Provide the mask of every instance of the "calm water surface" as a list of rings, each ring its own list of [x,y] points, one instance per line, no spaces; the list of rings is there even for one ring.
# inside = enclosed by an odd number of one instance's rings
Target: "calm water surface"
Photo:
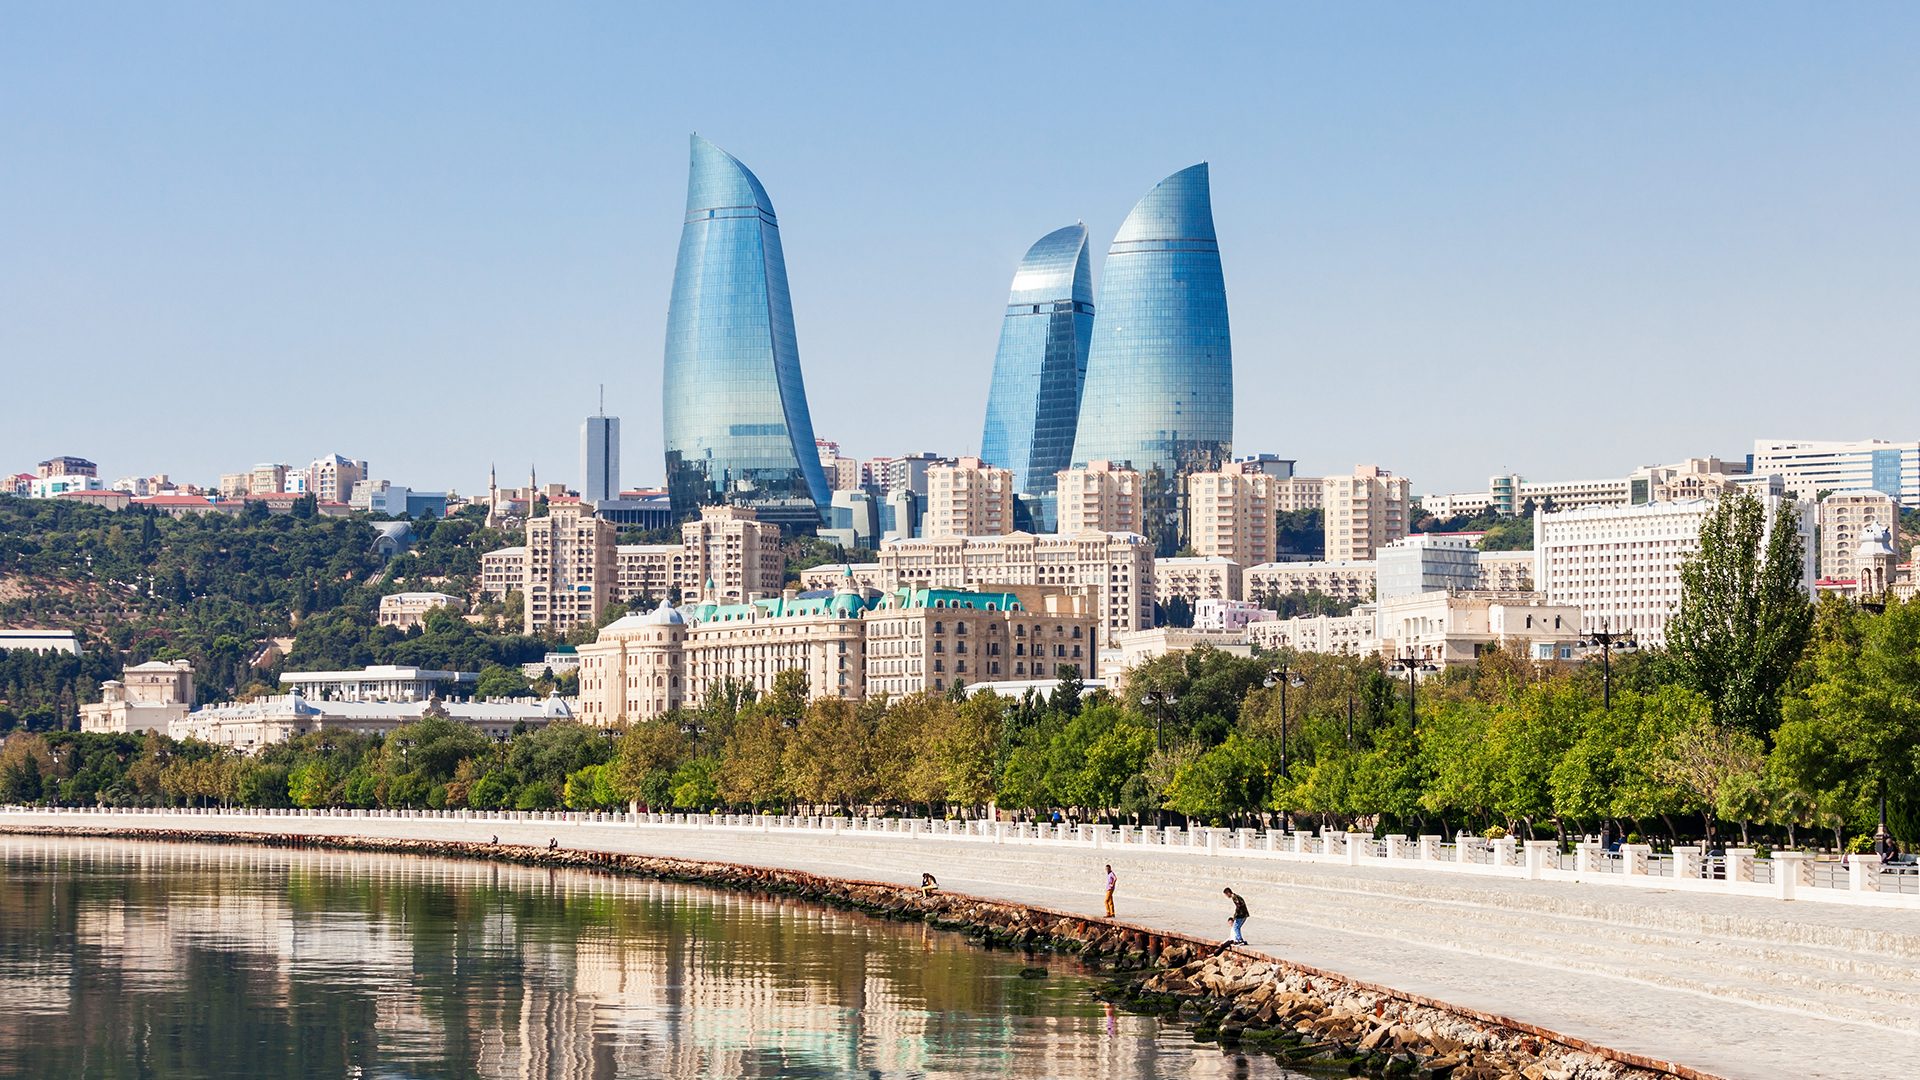
[[[1021,956],[976,949],[954,935],[789,901],[566,871],[397,856],[284,852],[272,849],[0,837],[0,1076],[41,1078],[360,1077],[612,1078],[617,1077],[1289,1077],[1277,1064],[1194,1043],[1180,1028],[1110,1010],[1087,993],[1096,980],[1060,960],[1046,981],[1020,979]]]

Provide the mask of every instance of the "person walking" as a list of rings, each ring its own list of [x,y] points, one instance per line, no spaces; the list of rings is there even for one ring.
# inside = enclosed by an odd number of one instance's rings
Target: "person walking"
[[[1111,864],[1106,864],[1105,891],[1105,915],[1111,919],[1115,914],[1114,900],[1117,878]]]
[[[1242,929],[1249,916],[1245,899],[1228,887],[1223,890],[1223,894],[1233,902],[1233,914],[1228,918],[1232,928],[1232,937],[1224,944],[1229,945],[1246,944]]]

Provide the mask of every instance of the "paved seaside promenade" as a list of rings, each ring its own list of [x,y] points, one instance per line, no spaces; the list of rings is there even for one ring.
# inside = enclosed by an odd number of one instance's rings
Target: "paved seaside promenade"
[[[1721,893],[1444,873],[1377,862],[1360,866],[1209,856],[1204,850],[1002,844],[940,837],[550,821],[160,814],[55,814],[0,810],[0,827],[144,828],[371,836],[544,845],[553,837],[563,846],[798,869],[825,875],[915,884],[929,870],[950,890],[1094,915],[1101,914],[1102,865],[1111,861],[1120,879],[1118,913],[1123,921],[1211,937],[1224,936],[1228,909],[1220,890],[1229,883],[1249,900],[1249,945],[1261,952],[1735,1080],[1906,1075],[1920,1052],[1920,910],[1793,901]]]

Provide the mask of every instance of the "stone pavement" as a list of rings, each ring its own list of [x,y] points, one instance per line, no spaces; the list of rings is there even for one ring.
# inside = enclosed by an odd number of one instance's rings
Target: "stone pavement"
[[[1102,913],[1103,864],[1111,860],[1119,877],[1118,914],[1125,921],[1208,937],[1224,937],[1229,907],[1220,890],[1230,883],[1250,904],[1249,945],[1260,952],[1737,1080],[1913,1075],[1920,1071],[1920,911],[1785,902],[1761,898],[1435,874],[1387,868],[1210,858],[1201,852],[1060,849],[881,834],[801,835],[725,829],[576,823],[156,815],[54,815],[0,811],[0,824],[264,831],[483,841],[496,832],[505,843],[564,846],[790,868],[826,875],[913,884],[929,870],[950,890],[1093,915]]]

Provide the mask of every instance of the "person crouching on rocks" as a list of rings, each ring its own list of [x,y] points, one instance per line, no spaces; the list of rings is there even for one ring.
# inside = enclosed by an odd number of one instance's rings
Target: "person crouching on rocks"
[[[1233,912],[1228,920],[1232,928],[1232,937],[1222,945],[1242,945],[1246,943],[1243,934],[1243,927],[1249,916],[1245,899],[1228,887],[1223,890],[1223,894],[1233,902]]]
[[[933,874],[923,872],[920,888],[923,897],[929,897],[939,890],[939,886],[937,881]]]

